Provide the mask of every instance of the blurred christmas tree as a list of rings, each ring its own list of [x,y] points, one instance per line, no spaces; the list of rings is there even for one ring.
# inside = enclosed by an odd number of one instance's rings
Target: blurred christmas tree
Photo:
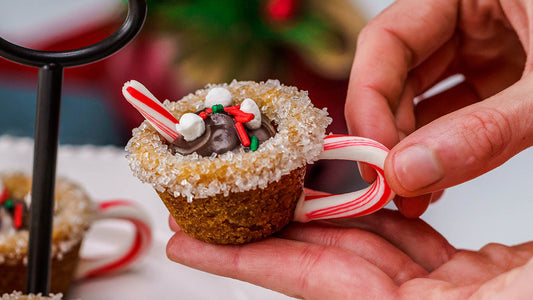
[[[335,79],[344,78],[348,76],[355,48],[357,34],[365,23],[349,0],[223,0],[148,0],[149,22],[147,28],[173,36],[177,44],[176,68],[185,84],[191,87],[200,86],[212,82],[228,82],[235,78],[242,80],[262,80],[273,77],[282,78],[291,57],[297,56],[303,59],[309,68],[322,76]]]

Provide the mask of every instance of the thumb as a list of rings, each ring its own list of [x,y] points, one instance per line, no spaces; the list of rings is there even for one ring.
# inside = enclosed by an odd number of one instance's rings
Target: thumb
[[[404,139],[392,149],[385,163],[385,172],[388,182],[393,190],[400,195],[410,197],[440,190],[459,184],[483,174],[500,165],[516,154],[533,144],[533,87],[533,77],[523,79],[507,89],[485,100],[466,107],[441,117],[419,129]]]

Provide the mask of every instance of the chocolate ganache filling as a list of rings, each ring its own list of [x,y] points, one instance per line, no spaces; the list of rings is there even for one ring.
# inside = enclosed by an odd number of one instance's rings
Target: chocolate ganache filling
[[[239,152],[242,147],[246,151],[250,151],[250,146],[243,146],[235,125],[237,123],[234,117],[225,112],[211,113],[204,119],[205,125],[205,131],[201,136],[196,139],[191,141],[187,141],[181,135],[172,142],[169,147],[173,154],[178,153],[184,155],[188,155],[195,152],[202,157],[210,156],[214,153],[221,154],[225,153],[229,151],[235,152]],[[265,116],[261,114],[261,127],[257,129],[244,128],[248,137],[257,137],[258,145],[275,135],[276,131],[274,126],[270,120]]]

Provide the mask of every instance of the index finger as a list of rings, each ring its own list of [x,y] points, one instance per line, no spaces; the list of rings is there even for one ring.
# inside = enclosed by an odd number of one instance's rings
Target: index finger
[[[357,297],[366,298],[387,298],[392,295],[397,287],[391,278],[374,265],[350,251],[339,248],[271,237],[257,242],[240,245],[214,245],[196,240],[182,232],[177,232],[170,240],[167,245],[167,255],[171,260],[190,267],[214,274],[234,278],[280,292],[293,297],[303,298],[330,299],[352,299]]]
[[[352,69],[347,97],[345,113],[350,133],[374,139],[390,148],[396,144],[399,140],[396,124],[395,110],[401,99],[407,85],[409,71],[429,57],[452,37],[455,31],[458,12],[458,1],[440,0],[428,1],[406,0],[399,0],[392,5],[369,23],[361,32],[358,39],[357,49]],[[411,103],[414,95],[409,95]],[[409,83],[416,85],[416,81]]]

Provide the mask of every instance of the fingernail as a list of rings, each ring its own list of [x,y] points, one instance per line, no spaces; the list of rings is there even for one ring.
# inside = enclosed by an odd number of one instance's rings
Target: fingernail
[[[393,163],[396,176],[403,188],[409,191],[415,191],[434,183],[443,178],[444,173],[433,152],[425,146],[419,145],[415,145],[400,151],[394,157]]]

